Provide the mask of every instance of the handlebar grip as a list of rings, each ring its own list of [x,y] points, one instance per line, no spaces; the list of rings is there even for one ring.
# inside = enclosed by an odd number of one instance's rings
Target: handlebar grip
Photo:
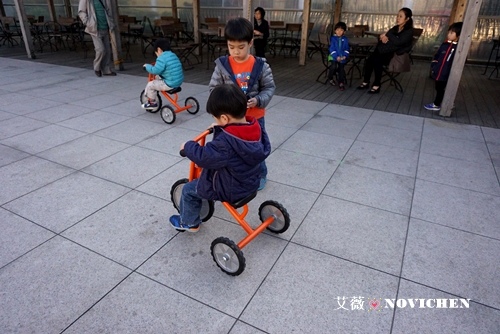
[[[179,154],[181,155],[179,156],[186,157],[186,155],[184,149],[182,149],[183,150],[180,150]]]

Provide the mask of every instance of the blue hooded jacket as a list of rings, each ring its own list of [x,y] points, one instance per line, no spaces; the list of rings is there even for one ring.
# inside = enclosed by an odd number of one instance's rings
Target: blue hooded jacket
[[[340,63],[345,64],[348,60],[350,47],[349,44],[347,37],[343,36],[339,37],[335,35],[330,38],[330,43],[329,50],[332,61],[337,61],[337,57],[345,57],[347,58],[341,61],[340,62]]]
[[[156,75],[160,75],[165,82],[169,87],[174,88],[180,87],[183,82],[184,78],[182,64],[176,54],[171,51],[163,51],[161,55],[156,59],[154,66],[150,64],[146,64],[145,69],[150,73]]]
[[[184,151],[187,157],[203,169],[197,184],[197,193],[202,197],[209,200],[216,200],[234,203],[246,197],[257,190],[260,182],[260,176],[261,170],[260,163],[265,160],[270,153],[271,147],[267,134],[253,117],[247,117],[248,123],[229,124],[223,127],[214,126],[213,140],[209,142],[204,146],[200,146],[197,142],[191,141],[185,142]]]

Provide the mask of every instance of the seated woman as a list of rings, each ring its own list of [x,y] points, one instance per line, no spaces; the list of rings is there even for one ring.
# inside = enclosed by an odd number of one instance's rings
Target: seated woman
[[[402,54],[410,51],[413,38],[413,26],[412,13],[411,9],[404,7],[398,13],[397,20],[397,24],[385,33],[379,36],[379,40],[374,52],[370,55],[366,61],[364,71],[364,78],[362,84],[356,88],[359,89],[366,89],[369,87],[370,79],[372,72],[376,73],[372,88],[367,92],[371,94],[379,93],[380,89],[382,74],[384,65],[388,65],[394,54]]]
[[[268,21],[264,19],[265,14],[265,10],[261,7],[256,7],[254,15],[254,38],[255,56],[261,57],[265,57],[265,51],[267,44],[267,42],[270,32]]]

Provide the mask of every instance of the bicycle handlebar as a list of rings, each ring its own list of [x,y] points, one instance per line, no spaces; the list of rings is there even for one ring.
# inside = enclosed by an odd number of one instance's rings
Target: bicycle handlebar
[[[198,142],[204,139],[205,139],[206,136],[213,133],[213,127],[211,127],[206,130],[193,139],[193,141]],[[184,149],[181,149],[179,152],[180,156],[182,157],[186,157],[186,155]],[[203,142],[203,144],[202,147],[204,144]]]

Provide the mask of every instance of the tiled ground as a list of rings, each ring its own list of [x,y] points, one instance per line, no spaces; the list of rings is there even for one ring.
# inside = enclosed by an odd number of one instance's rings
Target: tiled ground
[[[202,108],[196,116],[181,112],[173,125],[164,124],[159,115],[145,112],[139,107],[139,95],[147,80],[121,73],[113,78],[98,78],[89,70],[0,58],[0,333],[464,333],[498,333],[500,326],[500,130],[317,102],[274,96],[265,119],[274,150],[268,159],[269,183],[250,204],[249,223],[256,227],[258,206],[269,198],[284,204],[292,218],[289,230],[278,236],[266,231],[243,249],[247,266],[239,277],[230,277],[219,270],[211,258],[210,243],[221,235],[238,242],[245,234],[218,202],[215,214],[196,234],[178,233],[168,225],[168,217],[175,213],[169,194],[172,183],[187,176],[188,162],[177,154],[180,143],[192,138],[212,122],[204,108],[208,95],[207,87],[185,83],[179,97],[196,96]],[[453,308],[419,307],[440,299],[470,298],[469,307]],[[395,309],[390,308],[387,299],[400,299]]]

